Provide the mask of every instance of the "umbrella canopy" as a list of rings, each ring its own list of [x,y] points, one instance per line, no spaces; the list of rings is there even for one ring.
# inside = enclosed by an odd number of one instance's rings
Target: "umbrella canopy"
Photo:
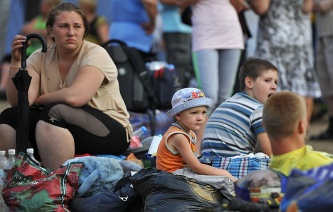
[[[31,77],[26,69],[26,53],[27,43],[30,39],[35,38],[39,39],[42,45],[42,52],[46,52],[47,48],[46,41],[41,35],[33,33],[26,36],[27,40],[23,44],[22,52],[21,53],[22,57],[21,62],[21,67],[17,73],[12,79],[16,87],[18,92],[17,113],[16,139],[16,151],[17,155],[20,151],[24,151],[28,148],[29,126],[29,109],[28,92],[31,80]]]

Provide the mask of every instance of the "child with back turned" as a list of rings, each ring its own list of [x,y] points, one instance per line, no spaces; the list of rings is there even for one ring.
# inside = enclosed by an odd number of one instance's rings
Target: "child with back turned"
[[[156,169],[163,170],[169,172],[173,172],[180,169],[188,167],[196,174],[206,175],[225,176],[230,178],[231,180],[236,181],[236,180],[228,171],[220,169],[201,163],[200,162],[195,154],[196,148],[196,136],[193,131],[200,129],[205,122],[207,110],[213,103],[212,99],[205,97],[204,93],[200,90],[195,88],[185,88],[178,91],[173,95],[172,102],[172,109],[166,113],[167,115],[175,118],[175,121],[163,136],[158,148],[156,158]]]

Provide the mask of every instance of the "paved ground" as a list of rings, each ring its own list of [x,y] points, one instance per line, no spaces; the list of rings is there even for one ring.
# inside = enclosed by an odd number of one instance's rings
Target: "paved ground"
[[[320,151],[325,151],[333,154],[333,142],[332,140],[322,141],[310,141],[308,138],[312,135],[317,134],[327,128],[326,127],[326,126],[328,118],[327,115],[325,115],[320,118],[318,118],[312,121],[309,128],[307,139],[307,143],[313,146],[314,149]],[[6,100],[0,100],[0,111],[2,111],[4,109],[9,106],[9,105]]]

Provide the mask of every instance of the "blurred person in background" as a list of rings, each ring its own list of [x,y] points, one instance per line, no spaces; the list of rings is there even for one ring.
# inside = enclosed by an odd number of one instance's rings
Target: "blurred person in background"
[[[63,1],[61,0],[42,0],[40,1],[39,10],[39,15],[38,15],[24,25],[21,31],[22,35],[27,35],[32,33],[36,33],[41,35],[45,38],[46,38],[47,32],[45,26],[46,28],[46,22],[49,14],[52,8],[53,7],[58,5]],[[26,55],[27,57],[33,53],[35,51],[40,48],[41,48],[41,44],[38,40],[32,39],[28,48],[27,47]],[[48,44],[49,43],[53,41],[47,39]]]
[[[177,4],[182,10],[189,6],[192,8],[192,51],[194,54],[194,63],[196,79],[199,87],[207,96],[215,101],[214,105],[211,109],[211,111],[231,96],[236,78],[237,70],[241,56],[241,50],[244,49],[244,40],[241,25],[239,21],[238,14],[243,4],[243,0],[177,0]]]
[[[109,35],[109,39],[115,39],[120,40],[124,42],[129,46],[137,49],[141,52],[144,57],[151,57],[152,51],[154,44],[154,39],[153,34],[155,27],[156,21],[156,17],[158,13],[157,0],[126,0],[125,4],[123,0],[111,0],[111,16],[112,22],[110,26]]]
[[[192,31],[191,26],[182,23],[181,19],[180,10],[177,4],[177,0],[160,0],[161,3],[163,3],[163,8],[161,14],[163,21],[163,36],[164,46],[166,53],[166,61],[174,65],[179,77],[179,81],[182,88],[188,87],[191,78],[194,78],[194,72],[192,63],[191,40],[191,33]]]
[[[317,35],[316,38],[316,67],[319,81],[324,99],[327,106],[329,117],[329,121],[327,129],[315,136],[311,137],[311,139],[318,140],[333,140],[333,0],[316,0],[314,5],[314,9],[316,16],[315,22]]]
[[[89,24],[89,33],[87,37],[85,39],[89,41],[100,45],[109,40],[109,24],[107,20],[104,16],[98,15],[96,12],[98,4],[97,5],[98,1],[96,0],[79,0],[79,6],[85,11]]]

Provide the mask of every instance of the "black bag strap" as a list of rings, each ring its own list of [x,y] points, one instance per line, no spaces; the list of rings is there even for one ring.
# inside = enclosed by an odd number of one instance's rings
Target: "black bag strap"
[[[139,78],[141,81],[148,94],[148,97],[150,100],[151,107],[152,111],[151,128],[151,135],[155,135],[156,121],[156,113],[155,111],[157,107],[158,101],[154,93],[154,91],[149,80],[149,72],[145,66],[145,64],[141,62],[143,59],[139,52],[132,48],[124,48],[125,51],[134,67],[137,67],[136,72],[138,74]]]
[[[111,39],[107,41],[104,43],[100,45],[104,48],[105,48],[109,45],[113,43],[115,43],[125,47],[128,47],[126,43],[120,40],[116,39]]]
[[[155,111],[157,107],[158,103],[158,101],[156,97],[150,81],[149,71],[147,69],[145,65],[146,64],[141,61],[144,61],[143,57],[137,49],[130,47],[128,47],[126,43],[120,40],[116,39],[111,39],[102,44],[102,47],[106,48],[109,45],[113,43],[118,44],[123,47],[125,47],[123,49],[128,56],[130,63],[135,67],[134,70],[139,78],[148,94],[148,97],[150,101],[150,106],[153,112],[153,116],[151,120],[151,135],[155,135],[156,119],[156,113]]]

